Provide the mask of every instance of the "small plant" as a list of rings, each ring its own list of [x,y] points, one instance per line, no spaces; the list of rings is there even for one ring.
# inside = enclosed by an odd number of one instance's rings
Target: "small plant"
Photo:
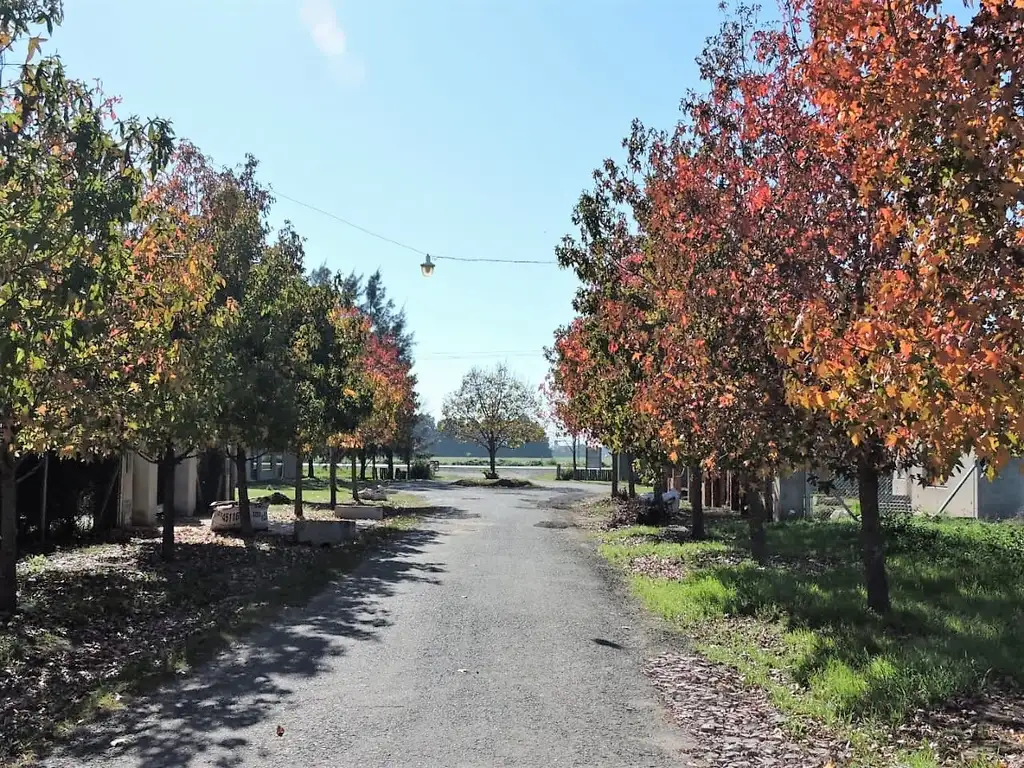
[[[410,480],[430,480],[434,479],[434,473],[431,461],[419,459],[412,463],[410,470]]]

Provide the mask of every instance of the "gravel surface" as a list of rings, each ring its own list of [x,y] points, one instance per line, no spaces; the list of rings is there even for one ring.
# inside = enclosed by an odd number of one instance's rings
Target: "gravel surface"
[[[513,766],[609,766],[638,768],[686,765],[693,746],[671,722],[641,670],[642,659],[651,653],[647,634],[634,613],[601,575],[577,531],[544,525],[566,514],[545,504],[560,493],[552,490],[504,491],[436,486],[427,493],[432,503],[447,506],[422,526],[372,555],[354,574],[337,582],[301,611],[294,611],[206,667],[138,702],[90,731],[45,765],[156,768],[160,766],[422,766],[429,768]]]

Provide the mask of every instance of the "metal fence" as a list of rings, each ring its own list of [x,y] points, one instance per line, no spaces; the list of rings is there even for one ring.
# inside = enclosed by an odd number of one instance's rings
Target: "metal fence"
[[[806,481],[805,501],[802,514],[812,519],[840,518],[847,517],[860,518],[859,486],[857,480],[820,470],[816,473],[808,473]],[[880,514],[884,517],[892,517],[911,514],[911,498],[894,487],[893,473],[889,472],[879,475],[878,501]]]

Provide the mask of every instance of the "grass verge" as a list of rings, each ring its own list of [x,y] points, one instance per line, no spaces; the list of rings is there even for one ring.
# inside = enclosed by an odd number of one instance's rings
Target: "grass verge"
[[[177,529],[177,559],[168,565],[159,559],[159,538],[150,533],[133,535],[120,542],[58,552],[45,558],[35,557],[18,564],[22,583],[20,613],[0,631],[0,764],[30,765],[53,745],[87,723],[126,706],[129,699],[201,663],[252,629],[263,626],[286,606],[302,606],[338,575],[357,566],[369,549],[415,528],[420,510],[408,509],[362,530],[358,538],[342,548],[318,549],[295,545],[279,536],[261,535],[251,541],[213,534],[202,524]]]
[[[1024,675],[1024,526],[945,520],[910,520],[890,530],[887,552],[894,611],[884,619],[866,610],[856,524],[843,522],[803,522],[771,525],[768,532],[772,563],[762,568],[748,558],[745,525],[737,519],[712,519],[709,541],[697,542],[671,540],[656,528],[632,527],[599,534],[601,554],[626,572],[633,588],[646,607],[692,637],[700,654],[739,670],[750,681],[767,689],[795,732],[808,717],[851,738],[860,765],[905,765],[928,768],[938,765],[997,766],[1006,755],[1024,752],[1024,709],[1019,687]]]

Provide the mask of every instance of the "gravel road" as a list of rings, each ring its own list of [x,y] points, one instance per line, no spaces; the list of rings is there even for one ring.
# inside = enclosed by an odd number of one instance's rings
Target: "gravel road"
[[[356,572],[335,583],[303,609],[293,611],[196,673],[137,702],[45,764],[56,767],[99,766],[153,768],[160,766],[326,766],[457,768],[589,766],[655,768],[684,765],[682,735],[668,722],[639,666],[650,637],[631,608],[608,586],[576,530],[542,526],[565,515],[546,503],[559,495],[555,490],[504,491],[436,486],[426,493],[440,509],[425,525],[369,557]]]

